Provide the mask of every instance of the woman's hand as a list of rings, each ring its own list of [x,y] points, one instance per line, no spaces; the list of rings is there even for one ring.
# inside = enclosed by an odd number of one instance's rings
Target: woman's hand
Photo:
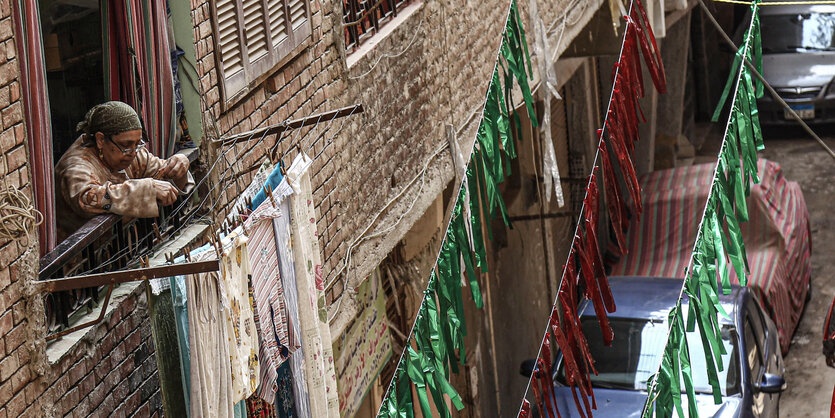
[[[181,154],[176,154],[166,160],[162,168],[157,172],[156,179],[179,179],[185,176],[189,167],[189,161],[187,157]]]
[[[156,192],[156,198],[158,202],[161,206],[167,206],[172,204],[176,201],[178,193],[177,188],[173,185],[166,181],[154,180],[154,188]]]

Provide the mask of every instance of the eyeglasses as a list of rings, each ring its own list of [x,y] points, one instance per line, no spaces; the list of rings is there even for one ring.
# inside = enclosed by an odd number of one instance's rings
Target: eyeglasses
[[[135,147],[123,148],[112,139],[112,136],[107,136],[108,140],[116,146],[118,150],[122,152],[125,155],[132,153],[137,153],[146,146],[146,142],[144,140],[140,140],[140,141]]]

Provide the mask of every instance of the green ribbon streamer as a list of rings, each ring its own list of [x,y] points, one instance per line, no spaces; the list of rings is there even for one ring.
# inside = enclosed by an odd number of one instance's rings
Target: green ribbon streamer
[[[482,272],[487,272],[488,268],[486,260],[486,251],[482,232],[480,195],[479,190],[479,182],[477,173],[475,152],[466,171],[468,181],[470,209],[470,220],[472,228],[473,239],[476,264]]]
[[[740,225],[734,214],[733,206],[729,197],[730,189],[724,177],[720,174],[715,181],[715,194],[721,202],[722,208],[728,231],[727,242],[727,253],[733,265],[741,285],[747,285],[747,275],[750,271],[748,263]],[[727,288],[725,294],[730,294],[730,287]]]
[[[406,375],[404,371],[400,369],[396,384],[397,391],[396,406],[396,415],[391,415],[389,416],[400,418],[414,418],[414,409],[412,392],[408,380],[404,378]]]
[[[735,55],[731,68],[730,75],[725,85],[719,101],[711,118],[711,122],[718,122],[719,117],[726,101],[730,94],[735,78],[738,73],[742,58],[742,48],[740,48]]]
[[[763,67],[762,46],[760,24],[759,16],[755,4],[752,4],[752,12],[754,15],[752,26],[751,40],[753,48],[752,55],[753,53],[753,59],[752,61],[757,71],[761,74],[763,73]],[[755,98],[761,98],[764,94],[764,87],[762,83],[758,78],[755,82],[756,84]]]
[[[425,315],[419,315],[415,325],[414,339],[418,347],[418,359],[425,383],[435,404],[436,408],[444,418],[449,418],[450,414],[445,405],[442,393],[437,382],[438,377],[444,375],[443,366],[438,367],[439,361],[444,364],[445,360],[437,360],[425,333],[427,316]],[[428,310],[428,305],[422,305],[425,314]]]
[[[730,73],[725,85],[723,92],[712,116],[710,121],[717,122],[725,103],[729,96],[739,71],[743,56],[743,50],[746,50],[746,59],[753,63],[758,72],[762,74],[762,45],[759,26],[759,19],[757,9],[757,4],[755,1],[751,6],[754,17],[751,25],[745,33],[743,39],[747,39],[751,37],[748,48],[740,47],[735,54]],[[757,99],[763,96],[763,86],[758,80],[755,95]]]
[[[703,307],[699,298],[691,294],[688,294],[689,300],[689,304],[693,307],[696,314],[699,318],[699,334],[704,348],[705,360],[707,371],[709,384],[711,385],[715,404],[721,403],[721,391],[717,369],[717,364],[714,360],[714,355],[711,350],[707,349],[712,343],[713,339],[710,332],[709,321],[705,320]],[[721,362],[718,365],[721,371]],[[717,360],[722,357],[716,356]]]
[[[677,349],[679,362],[678,367],[680,368],[684,384],[688,399],[688,411],[690,417],[698,417],[698,413],[696,405],[696,398],[693,383],[689,349],[682,315],[681,300],[676,305],[676,315],[673,316],[675,331],[678,336],[678,347]],[[683,417],[684,415],[679,412],[679,416]]]
[[[483,301],[474,267],[473,252],[469,245],[469,241],[466,230],[465,222],[467,222],[463,215],[463,207],[465,203],[464,195],[465,191],[459,192],[459,196],[453,211],[453,215],[450,226],[450,230],[454,235],[458,245],[459,254],[464,263],[464,269],[467,275],[471,290],[472,297],[477,308],[483,308]]]
[[[431,418],[431,410],[426,390],[426,383],[421,363],[420,356],[411,346],[407,345],[407,354],[404,358],[408,375],[413,384],[415,385],[418,398],[422,413],[424,418]]]

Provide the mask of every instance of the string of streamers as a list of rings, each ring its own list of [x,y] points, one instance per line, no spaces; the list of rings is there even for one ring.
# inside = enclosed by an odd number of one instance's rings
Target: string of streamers
[[[590,375],[597,372],[578,316],[579,286],[583,285],[583,297],[591,301],[606,345],[611,345],[614,335],[607,313],[615,312],[616,307],[604,268],[597,234],[599,221],[600,191],[598,171],[602,169],[602,181],[612,229],[615,233],[618,250],[626,254],[625,235],[631,217],[640,215],[642,208],[640,190],[633,162],[634,145],[639,139],[638,123],[645,120],[637,101],[646,91],[642,77],[641,56],[645,63],[655,88],[661,93],[666,92],[666,79],[658,47],[648,17],[641,1],[634,0],[623,14],[626,23],[619,57],[613,69],[613,86],[602,128],[598,132],[598,147],[592,166],[578,222],[548,323],[537,356],[536,366],[527,387],[532,390],[541,417],[559,417],[552,378],[551,336],[563,354],[566,382],[571,388],[576,407],[581,416],[591,416],[596,406]],[[529,405],[524,398],[518,415],[526,416]],[[619,179],[623,180],[627,192],[622,191]]]
[[[506,207],[497,186],[511,173],[510,161],[516,157],[515,142],[520,140],[521,117],[516,113],[511,94],[514,84],[521,90],[525,106],[533,125],[537,124],[529,82],[533,72],[516,1],[511,1],[496,63],[491,76],[476,137],[466,168],[466,177],[459,188],[442,244],[414,323],[378,414],[385,417],[412,417],[414,413],[413,385],[424,418],[432,416],[430,400],[442,418],[452,416],[443,395],[448,396],[455,408],[460,411],[464,406],[461,398],[449,382],[450,372],[458,374],[459,366],[466,363],[464,341],[468,331],[464,314],[462,274],[466,276],[475,306],[479,308],[484,306],[477,275],[488,271],[485,238],[492,239],[491,220],[500,217],[510,227]]]
[[[728,264],[732,266],[741,285],[747,285],[748,263],[739,223],[749,220],[745,197],[749,195],[751,181],[759,183],[757,168],[757,151],[764,149],[756,102],[763,94],[763,86],[742,63],[743,57],[753,63],[758,72],[762,69],[762,59],[758,3],[751,3],[752,19],[746,32],[744,45],[736,55],[724,90],[712,119],[717,120],[733,87],[731,109],[708,196],[684,282],[677,304],[668,317],[668,337],[658,370],[649,380],[648,397],[643,410],[643,417],[657,416],[670,417],[674,412],[683,417],[681,381],[687,394],[689,417],[698,416],[692,379],[690,356],[687,341],[687,333],[693,333],[697,324],[704,353],[708,378],[716,405],[722,402],[718,372],[724,368],[721,356],[728,354],[722,342],[718,314],[729,317],[718,302],[719,291],[729,295],[732,291]],[[685,295],[689,303],[686,324],[684,320],[682,304]]]
[[[25,193],[8,183],[8,178],[10,174],[7,155],[3,153],[4,164],[6,169],[3,178],[3,186],[0,190],[0,239],[20,242],[25,239],[24,245],[28,246],[30,243],[30,238],[32,233],[44,220],[42,213],[35,208],[33,203]]]

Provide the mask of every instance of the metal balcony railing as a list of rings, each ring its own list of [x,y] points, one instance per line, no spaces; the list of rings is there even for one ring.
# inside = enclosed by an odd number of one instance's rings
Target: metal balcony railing
[[[183,202],[179,200],[172,205],[161,209],[159,218],[127,219],[117,215],[101,215],[91,219],[77,231],[59,244],[55,249],[40,259],[39,280],[43,280],[114,271],[137,265],[140,256],[147,254],[177,231],[196,208],[188,203],[179,211],[175,211]],[[70,328],[76,314],[90,312],[98,302],[101,286],[82,289],[49,293],[43,296],[48,333],[55,333]]]
[[[345,33],[345,41],[346,49],[349,53],[354,51],[369,38],[379,31],[381,27],[397,16],[398,12],[413,0],[343,0],[343,25]]]

